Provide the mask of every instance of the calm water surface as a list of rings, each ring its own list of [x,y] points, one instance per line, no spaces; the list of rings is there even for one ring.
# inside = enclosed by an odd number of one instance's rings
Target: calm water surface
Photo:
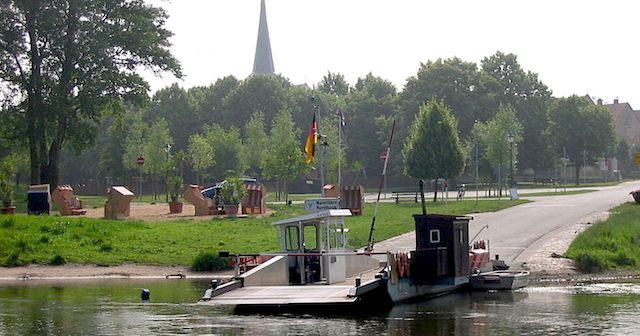
[[[207,287],[207,281],[183,280],[94,280],[85,282],[26,281],[22,282],[0,283],[0,335],[279,335],[559,335],[640,335],[640,286],[633,284],[588,285],[567,287],[532,287],[514,293],[467,293],[450,295],[415,304],[407,304],[365,313],[352,312],[336,315],[319,315],[289,313],[259,314],[241,314],[228,307],[199,306],[194,304]],[[151,300],[145,303],[140,300],[141,288],[151,289]]]

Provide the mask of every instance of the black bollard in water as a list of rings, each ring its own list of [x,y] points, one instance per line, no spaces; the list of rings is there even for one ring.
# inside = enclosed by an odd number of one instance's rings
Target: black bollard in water
[[[146,289],[143,288],[141,292],[141,299],[144,300],[149,300],[150,298],[150,290]]]

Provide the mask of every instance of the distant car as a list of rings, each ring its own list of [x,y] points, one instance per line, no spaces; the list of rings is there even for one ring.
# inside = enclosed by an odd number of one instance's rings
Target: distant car
[[[226,182],[226,179],[224,181],[217,183],[213,186],[201,190],[202,195],[211,199],[215,200],[216,205],[220,207],[224,205],[220,197],[220,190]],[[246,183],[258,183],[256,178],[238,178],[242,181]]]

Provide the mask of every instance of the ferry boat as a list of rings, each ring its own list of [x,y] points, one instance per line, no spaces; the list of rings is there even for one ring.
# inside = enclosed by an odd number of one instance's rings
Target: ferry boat
[[[230,256],[235,262],[236,273],[232,280],[219,286],[215,282],[198,303],[213,305],[233,305],[243,307],[305,307],[348,306],[364,303],[369,307],[424,299],[470,288],[471,279],[477,282],[483,279],[485,283],[496,277],[501,281],[506,273],[485,274],[489,266],[489,252],[484,242],[469,243],[469,222],[473,217],[433,214],[413,215],[416,231],[416,249],[409,252],[358,252],[347,245],[345,218],[352,215],[348,209],[332,209],[278,221],[270,224],[277,227],[280,235],[282,252],[238,255]],[[513,283],[522,284],[523,276],[526,281],[526,274],[521,273]],[[381,257],[387,261],[381,263],[375,256]]]
[[[281,307],[304,306],[349,305],[357,303],[370,296],[382,293],[384,282],[381,277],[384,267],[379,260],[372,257],[373,253],[359,253],[348,247],[344,218],[352,215],[349,209],[332,209],[278,221],[270,224],[277,227],[280,235],[282,252],[253,254],[244,254],[231,256],[235,261],[236,276],[230,281],[207,290],[199,304],[217,304],[250,307],[272,306]]]

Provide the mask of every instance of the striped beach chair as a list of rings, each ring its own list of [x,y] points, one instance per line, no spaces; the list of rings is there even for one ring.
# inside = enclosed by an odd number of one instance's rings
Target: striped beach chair
[[[348,209],[355,215],[364,215],[364,187],[361,185],[348,185],[341,187],[340,198],[340,205],[342,209]]]

